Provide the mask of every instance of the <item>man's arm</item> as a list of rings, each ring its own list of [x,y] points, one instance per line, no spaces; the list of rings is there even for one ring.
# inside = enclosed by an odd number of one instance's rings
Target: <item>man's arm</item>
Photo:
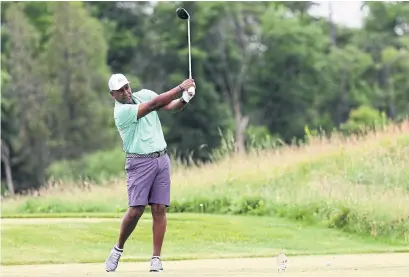
[[[163,108],[165,110],[175,110],[179,111],[183,109],[186,105],[186,104],[190,102],[190,101],[195,95],[195,89],[191,90],[185,90],[181,98],[174,100]]]
[[[139,106],[137,114],[137,119],[139,119],[143,117],[153,111],[157,110],[166,106],[173,101],[177,94],[183,91],[185,86],[186,87],[190,87],[195,82],[192,80],[186,80],[186,81],[181,84],[183,85],[180,85],[164,93],[160,94],[149,101],[144,103],[139,104]]]
[[[179,98],[174,100],[167,105],[163,107],[163,110],[169,111],[173,110],[177,110],[178,111],[183,109],[187,103],[188,102],[183,101],[183,99]]]

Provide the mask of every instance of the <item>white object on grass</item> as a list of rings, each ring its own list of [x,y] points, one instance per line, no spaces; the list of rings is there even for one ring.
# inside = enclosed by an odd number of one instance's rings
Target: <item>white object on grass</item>
[[[285,254],[284,253],[280,253],[277,255],[277,259],[278,271],[282,271],[286,270],[287,266],[287,258]]]

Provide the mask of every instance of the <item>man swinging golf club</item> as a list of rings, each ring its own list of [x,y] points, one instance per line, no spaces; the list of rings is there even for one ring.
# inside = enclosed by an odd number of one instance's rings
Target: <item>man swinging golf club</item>
[[[180,8],[175,11],[180,19],[187,20],[188,32],[189,66],[189,78],[173,89],[159,95],[152,91],[144,89],[134,93],[131,92],[130,84],[123,74],[113,74],[108,83],[111,95],[115,100],[114,117],[116,125],[123,142],[123,149],[127,154],[125,169],[127,173],[128,204],[129,208],[122,221],[118,241],[111,251],[105,262],[105,267],[108,272],[116,270],[120,258],[123,252],[124,244],[135,228],[139,219],[143,213],[147,204],[151,206],[153,222],[153,253],[150,264],[150,271],[156,272],[163,270],[160,256],[167,222],[165,208],[170,205],[170,161],[166,151],[166,144],[158,115],[156,111],[160,109],[169,110],[181,110],[195,95],[196,86],[192,78],[190,34],[190,16],[185,9]],[[174,100],[177,94],[183,91],[181,99]]]
[[[108,82],[110,93],[115,100],[114,115],[115,124],[123,141],[123,149],[126,154],[126,161],[125,168],[127,175],[128,209],[121,223],[119,237],[117,243],[112,249],[104,264],[107,272],[115,271],[124,248],[124,244],[135,228],[147,205],[151,206],[153,225],[153,253],[150,264],[150,271],[159,271],[163,270],[160,256],[167,223],[165,208],[170,205],[170,161],[166,151],[166,144],[157,112],[158,109],[169,110],[181,110],[195,95],[195,84],[193,79],[189,78],[173,89],[159,95],[150,90],[144,89],[132,93],[130,83],[123,74],[113,74]],[[182,93],[181,98],[174,100],[178,93]]]

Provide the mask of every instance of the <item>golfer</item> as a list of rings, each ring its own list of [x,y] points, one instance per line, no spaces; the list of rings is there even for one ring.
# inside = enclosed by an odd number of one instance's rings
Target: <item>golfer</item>
[[[143,89],[132,93],[130,83],[123,74],[113,74],[110,78],[108,84],[110,92],[115,101],[114,114],[115,124],[123,142],[123,150],[126,154],[126,161],[125,168],[127,176],[128,209],[122,220],[117,244],[113,247],[105,263],[106,272],[115,271],[117,267],[124,248],[125,243],[135,228],[147,205],[151,206],[153,225],[153,253],[150,263],[150,271],[159,271],[163,270],[160,256],[167,223],[165,208],[170,205],[170,160],[166,150],[167,145],[165,141],[157,110],[181,110],[195,95],[194,91],[188,92],[189,87],[196,87],[193,79],[187,79],[173,89],[159,95],[151,90]],[[179,93],[183,93],[179,99],[175,99]]]

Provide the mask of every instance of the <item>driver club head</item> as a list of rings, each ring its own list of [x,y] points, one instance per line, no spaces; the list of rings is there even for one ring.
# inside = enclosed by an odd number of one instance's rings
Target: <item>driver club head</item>
[[[183,8],[178,8],[176,11],[176,13],[179,18],[184,20],[189,19],[190,16],[188,12]]]

